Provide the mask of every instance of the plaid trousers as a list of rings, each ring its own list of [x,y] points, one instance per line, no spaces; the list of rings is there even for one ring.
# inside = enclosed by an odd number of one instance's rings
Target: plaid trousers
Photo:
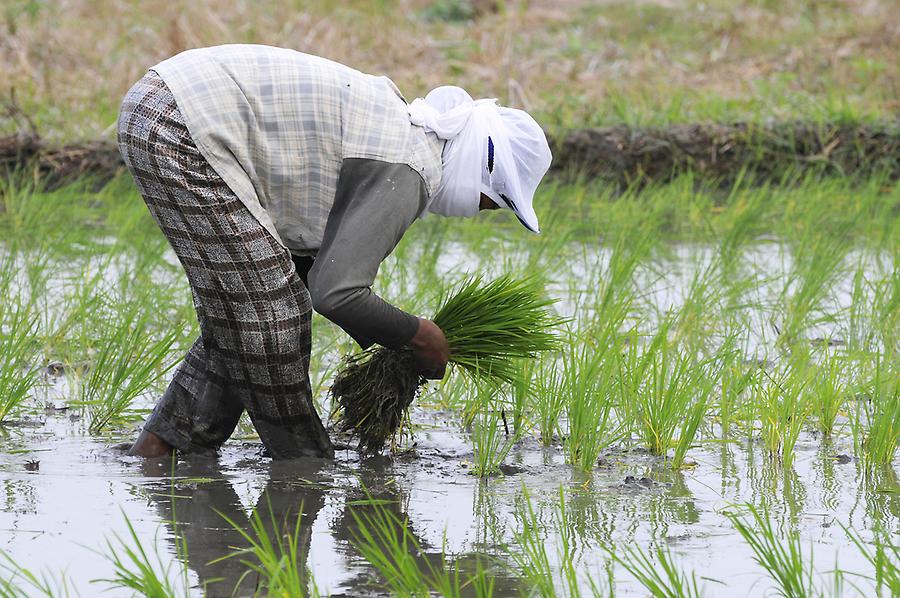
[[[203,157],[191,137],[171,93],[160,77],[151,71],[131,88],[123,100],[118,122],[118,146],[148,208],[176,254],[188,277],[201,333],[175,371],[173,379],[143,427],[183,452],[206,452],[217,449],[231,435],[243,411],[247,411],[271,457],[279,459],[307,456],[334,456],[330,439],[313,405],[308,371],[311,347],[311,301],[305,285],[297,273],[289,252],[261,225]]]

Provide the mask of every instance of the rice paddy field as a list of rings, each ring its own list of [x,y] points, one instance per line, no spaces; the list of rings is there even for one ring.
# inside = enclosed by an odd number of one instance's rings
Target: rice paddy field
[[[418,396],[401,433],[377,454],[362,454],[339,426],[330,388],[345,359],[360,349],[324,317],[314,316],[311,376],[317,407],[336,444],[336,460],[271,461],[246,417],[218,455],[143,461],[125,452],[199,330],[184,273],[127,175],[49,183],[26,167],[0,176],[0,596],[566,596],[784,596],[900,596],[900,195],[894,154],[878,157],[887,170],[860,167],[857,175],[832,166],[827,147],[800,167],[736,170],[721,178],[688,169],[654,180],[605,181],[567,170],[547,179],[534,198],[543,234],[530,235],[504,210],[464,220],[430,216],[415,223],[379,271],[374,291],[412,313],[431,317],[453,289],[474,276],[532,281],[548,303],[557,348],[517,362],[510,383],[482,382],[453,367]],[[532,111],[551,134],[608,124],[666,127],[676,123],[809,123],[822,128],[896,122],[900,99],[900,37],[893,1],[523,1],[233,2],[57,1],[7,0],[0,15],[0,133],[33,131],[57,143],[111,138],[120,96],[147,67],[188,47],[234,42],[268,43],[325,55],[369,72],[388,73],[410,98],[450,82]]]
[[[247,422],[216,458],[181,457],[175,462],[145,462],[122,451],[166,383],[167,374],[197,334],[187,283],[175,259],[126,175],[95,191],[87,180],[49,192],[24,179],[7,181],[2,192],[0,431],[2,586],[9,595],[92,595],[104,588],[121,595],[280,595],[755,595],[896,595],[898,591],[900,380],[897,370],[900,327],[900,190],[889,180],[799,178],[774,185],[705,186],[688,175],[666,185],[621,191],[596,183],[549,183],[538,193],[545,234],[528,236],[500,212],[465,221],[429,217],[413,226],[379,273],[376,289],[415,313],[432,314],[443,292],[472,273],[537,277],[554,303],[562,349],[521,364],[522,374],[514,385],[477,385],[453,371],[416,401],[407,433],[382,455],[363,457],[339,433],[336,461],[271,462]],[[355,349],[341,330],[319,317],[314,321],[313,384],[323,417],[331,413],[327,390],[343,355]]]

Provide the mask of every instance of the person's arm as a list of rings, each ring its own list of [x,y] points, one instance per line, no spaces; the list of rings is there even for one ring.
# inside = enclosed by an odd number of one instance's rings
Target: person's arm
[[[418,318],[387,303],[374,293],[371,288],[381,262],[391,253],[404,233],[424,207],[427,200],[427,192],[421,177],[407,165],[364,159],[355,158],[343,160],[334,204],[329,215],[322,243],[309,274],[309,289],[314,309],[343,329],[364,348],[376,343],[391,348],[399,348],[410,343],[419,331],[420,323]]]

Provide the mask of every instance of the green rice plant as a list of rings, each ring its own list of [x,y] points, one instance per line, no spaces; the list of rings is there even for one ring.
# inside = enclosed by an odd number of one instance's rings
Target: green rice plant
[[[806,377],[794,367],[788,369],[777,379],[764,370],[760,370],[751,391],[752,401],[756,407],[758,419],[760,423],[762,438],[770,456],[774,459],[779,458],[784,467],[788,468],[793,464],[794,448],[809,414],[809,405],[805,398]]]
[[[104,556],[111,562],[114,568],[114,577],[94,579],[91,583],[102,583],[108,585],[111,589],[130,590],[138,595],[150,598],[162,598],[189,597],[191,594],[186,541],[176,532],[175,536],[176,558],[167,564],[157,549],[152,555],[143,544],[129,518],[123,513],[128,532],[125,538],[114,533],[112,540],[106,540],[107,550]]]
[[[777,327],[780,345],[789,348],[793,347],[802,340],[802,334],[807,328],[834,319],[822,311],[822,304],[832,291],[842,272],[842,265],[848,249],[846,226],[835,235],[822,233],[821,227],[811,224],[798,242],[794,246],[794,263],[784,282],[778,305],[782,315],[781,324]]]
[[[900,379],[897,375],[895,365],[889,360],[879,354],[873,369],[872,379],[866,386],[865,395],[858,404],[851,418],[852,427],[856,452],[863,462],[867,473],[871,473],[880,468],[891,464],[900,444]]]
[[[900,596],[900,546],[894,538],[894,534],[882,531],[877,531],[871,545],[863,540],[860,535],[849,527],[843,527],[848,538],[858,549],[863,558],[873,567],[874,572],[875,592],[878,597],[893,597]]]
[[[36,318],[20,305],[2,300],[0,304],[0,424],[15,413],[30,394],[36,383],[37,366],[34,362],[35,358],[34,354],[33,337],[36,327]]]
[[[562,390],[564,399],[567,427],[567,433],[563,444],[567,461],[585,471],[591,471],[596,465],[601,452],[620,437],[620,430],[613,417],[613,403],[615,396],[612,391],[616,362],[611,353],[613,348],[606,344],[606,339],[599,339],[600,346],[595,345],[590,334],[582,336],[570,335],[570,342],[563,355]]]
[[[102,343],[91,361],[86,377],[81,382],[79,404],[86,407],[89,413],[89,431],[93,434],[99,434],[109,426],[125,421],[132,415],[131,404],[136,397],[158,382],[175,363],[171,358],[171,348],[181,333],[181,329],[173,328],[156,337],[155,331],[148,323],[148,316],[141,305],[127,305],[123,312],[110,314],[104,323],[105,330],[101,332]]]
[[[46,596],[50,598],[65,598],[79,595],[69,585],[67,578],[62,574],[57,580],[44,573],[39,575],[20,565],[6,552],[0,550],[0,598],[21,598],[37,596]]]
[[[824,436],[830,437],[834,430],[837,417],[843,409],[847,394],[847,387],[846,366],[844,360],[834,353],[826,351],[820,364],[810,364],[812,370],[807,394],[811,407],[811,411],[815,413],[817,426]]]
[[[409,529],[407,520],[402,520],[386,507],[385,502],[373,498],[367,493],[367,500],[354,502],[351,512],[356,524],[352,543],[364,559],[378,571],[385,581],[385,587],[392,595],[427,598],[435,594],[451,598],[474,594],[478,598],[487,598],[493,595],[494,587],[479,559],[476,563],[475,572],[471,574],[463,573],[458,565],[449,563],[443,551],[436,565],[427,558],[420,544]]]
[[[553,331],[562,321],[548,309],[555,301],[545,298],[541,283],[534,277],[518,279],[505,275],[486,283],[479,276],[468,278],[445,295],[433,321],[443,330],[451,350],[450,364],[473,379],[490,379],[511,384],[521,375],[515,362],[520,359],[533,359],[540,353],[558,347],[558,340]],[[414,399],[425,382],[416,369],[411,348],[399,349],[378,348],[350,357],[336,377],[330,393],[339,406],[338,425],[358,435],[360,451],[377,452],[400,428]]]
[[[540,363],[539,359],[527,359],[519,361],[520,375],[511,386],[511,398],[510,405],[512,428],[515,433],[524,435],[531,424],[533,397],[536,391],[535,382],[535,372]]]
[[[516,525],[513,531],[513,541],[509,551],[509,556],[517,566],[521,577],[528,588],[526,595],[547,598],[565,597],[576,598],[582,595],[576,564],[576,543],[566,504],[564,491],[561,486],[553,514],[552,528],[558,531],[556,554],[557,567],[552,564],[546,536],[547,525],[540,518],[532,503],[527,487],[523,484],[521,493],[513,515]],[[589,579],[594,595],[601,595],[593,580]]]
[[[747,402],[745,396],[755,377],[753,371],[741,361],[737,352],[726,353],[722,357],[722,367],[719,388],[718,414],[722,437],[726,438],[731,435],[732,425],[741,418],[751,419],[754,415],[745,416],[744,412]]]
[[[519,376],[516,364],[517,360],[527,358],[532,359],[542,352],[558,348],[559,342],[554,330],[563,322],[548,309],[556,301],[545,297],[542,283],[535,277],[518,279],[505,275],[486,283],[478,275],[468,279],[446,294],[433,320],[444,332],[451,349],[451,363],[475,379],[486,377],[509,383],[514,382]]]
[[[899,248],[895,253],[893,270],[884,282],[878,285],[875,295],[876,301],[874,318],[877,323],[877,331],[886,357],[892,356],[896,357],[897,352],[900,351],[900,258],[896,257],[900,252]]]
[[[235,591],[240,587],[247,576],[256,575],[256,585],[254,596],[279,596],[287,598],[313,598],[321,595],[306,564],[307,548],[301,535],[303,511],[301,502],[293,526],[286,520],[281,526],[276,520],[271,504],[267,502],[269,518],[265,520],[257,506],[250,515],[250,531],[222,513],[218,514],[248,543],[246,548],[237,549],[218,559],[214,563],[235,559],[246,569],[235,584]]]
[[[542,355],[537,361],[533,395],[531,405],[539,433],[541,443],[545,446],[550,446],[559,429],[559,420],[566,406],[566,395],[563,375],[555,360]]]
[[[736,512],[724,512],[754,553],[754,561],[764,569],[776,585],[777,596],[785,598],[805,598],[816,595],[813,579],[813,563],[812,554],[806,555],[802,549],[799,535],[794,529],[782,537],[776,532],[769,514],[765,509],[758,509],[749,503],[745,508],[751,517],[749,521]]]
[[[636,338],[620,361],[619,390],[624,411],[645,447],[654,455],[665,456],[671,447],[676,449],[672,462],[675,468],[682,467],[687,450],[693,442],[705,414],[716,379],[709,371],[712,364],[710,360],[702,360],[691,354],[683,352],[667,338],[672,319],[666,321],[641,354]]]
[[[704,594],[703,589],[700,585],[694,572],[689,575],[681,571],[674,562],[669,549],[659,546],[652,550],[645,550],[638,545],[618,547],[607,545],[602,545],[608,556],[620,565],[629,573],[655,598],[701,598]]]
[[[479,477],[486,477],[499,473],[501,467],[509,453],[515,445],[525,434],[526,428],[522,426],[510,433],[502,414],[503,412],[495,397],[499,390],[491,381],[482,381],[476,387],[476,400],[475,417],[472,425],[473,463],[472,473]]]

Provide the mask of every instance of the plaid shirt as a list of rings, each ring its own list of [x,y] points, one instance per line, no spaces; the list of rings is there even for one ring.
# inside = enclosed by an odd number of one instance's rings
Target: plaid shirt
[[[406,102],[391,79],[365,74],[329,60],[287,49],[253,45],[227,45],[186,51],[153,67],[171,90],[195,144],[213,168],[267,230],[294,254],[314,254],[319,248],[335,194],[341,163],[346,158],[365,158],[408,165],[420,174],[430,197],[440,181],[442,141],[409,122]]]

